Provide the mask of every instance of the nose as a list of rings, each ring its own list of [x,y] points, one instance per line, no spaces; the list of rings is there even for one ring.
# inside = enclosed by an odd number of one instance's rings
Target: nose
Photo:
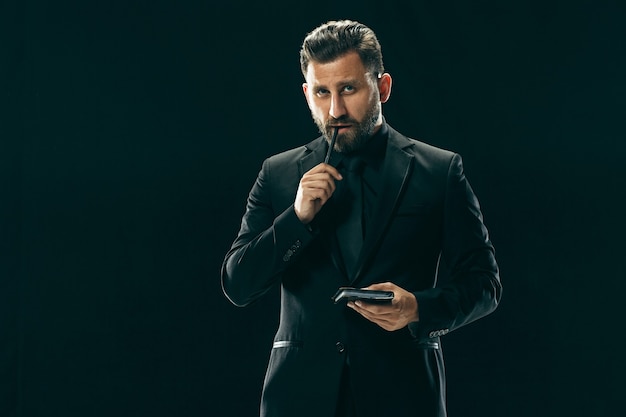
[[[331,103],[329,111],[329,115],[333,118],[338,119],[346,115],[346,109],[343,97],[338,94],[336,94],[331,97]]]

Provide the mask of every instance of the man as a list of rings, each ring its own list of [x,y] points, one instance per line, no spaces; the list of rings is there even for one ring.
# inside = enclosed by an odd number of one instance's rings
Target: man
[[[445,383],[440,337],[493,311],[500,300],[501,286],[493,249],[476,198],[463,173],[460,156],[405,137],[386,124],[380,106],[390,98],[392,77],[384,72],[381,49],[373,31],[359,22],[340,21],[324,23],[306,36],[300,54],[304,96],[322,136],[304,146],[267,158],[249,195],[239,234],[226,256],[222,269],[222,288],[229,299],[238,307],[250,304],[276,285],[281,285],[281,315],[265,379],[261,403],[261,417],[390,416],[446,416]],[[334,304],[330,298],[342,286],[392,291],[394,296],[389,304],[352,301]],[[449,272],[449,282],[436,287],[440,258]],[[328,163],[324,162],[334,133],[337,137]]]

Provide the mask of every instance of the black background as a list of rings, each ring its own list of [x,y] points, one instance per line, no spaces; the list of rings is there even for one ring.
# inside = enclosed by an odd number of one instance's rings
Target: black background
[[[617,1],[319,1],[310,3],[177,1],[76,1],[10,0],[0,5],[0,103],[0,248],[1,416],[255,416],[262,380],[277,319],[276,292],[247,309],[233,308],[220,293],[219,266],[237,231],[247,195],[264,157],[311,140],[317,133],[301,93],[298,51],[303,35],[327,19],[357,19],[375,29],[382,44],[386,67],[394,78],[392,97],[383,109],[389,123],[403,133],[462,154],[468,176],[478,196],[496,249],[505,291],[501,307],[491,316],[445,337],[450,416],[608,416],[623,400],[623,384],[624,212],[626,72],[626,7]]]

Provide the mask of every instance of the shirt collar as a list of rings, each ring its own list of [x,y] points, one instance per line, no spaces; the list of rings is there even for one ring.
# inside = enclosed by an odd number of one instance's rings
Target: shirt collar
[[[389,131],[387,125],[383,120],[383,123],[376,133],[367,141],[363,147],[350,155],[361,157],[364,160],[366,164],[377,170],[379,169],[384,159]]]
[[[334,166],[339,166],[344,158],[358,157],[362,158],[367,165],[376,170],[380,168],[384,159],[386,151],[386,146],[389,135],[389,129],[384,117],[383,119],[383,123],[376,133],[371,137],[368,140],[361,149],[349,154],[344,154],[333,152],[331,158],[331,164]]]

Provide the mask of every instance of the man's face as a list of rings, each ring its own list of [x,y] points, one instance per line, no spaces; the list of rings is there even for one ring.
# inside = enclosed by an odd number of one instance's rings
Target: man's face
[[[306,82],[302,85],[313,119],[321,132],[329,142],[335,128],[339,128],[335,146],[335,150],[346,153],[359,149],[380,127],[382,123],[381,102],[385,102],[388,98],[391,85],[391,80],[388,74],[384,74],[380,79],[376,80],[368,73],[359,56],[356,52],[350,52],[335,60],[327,63],[311,62],[307,69]]]

